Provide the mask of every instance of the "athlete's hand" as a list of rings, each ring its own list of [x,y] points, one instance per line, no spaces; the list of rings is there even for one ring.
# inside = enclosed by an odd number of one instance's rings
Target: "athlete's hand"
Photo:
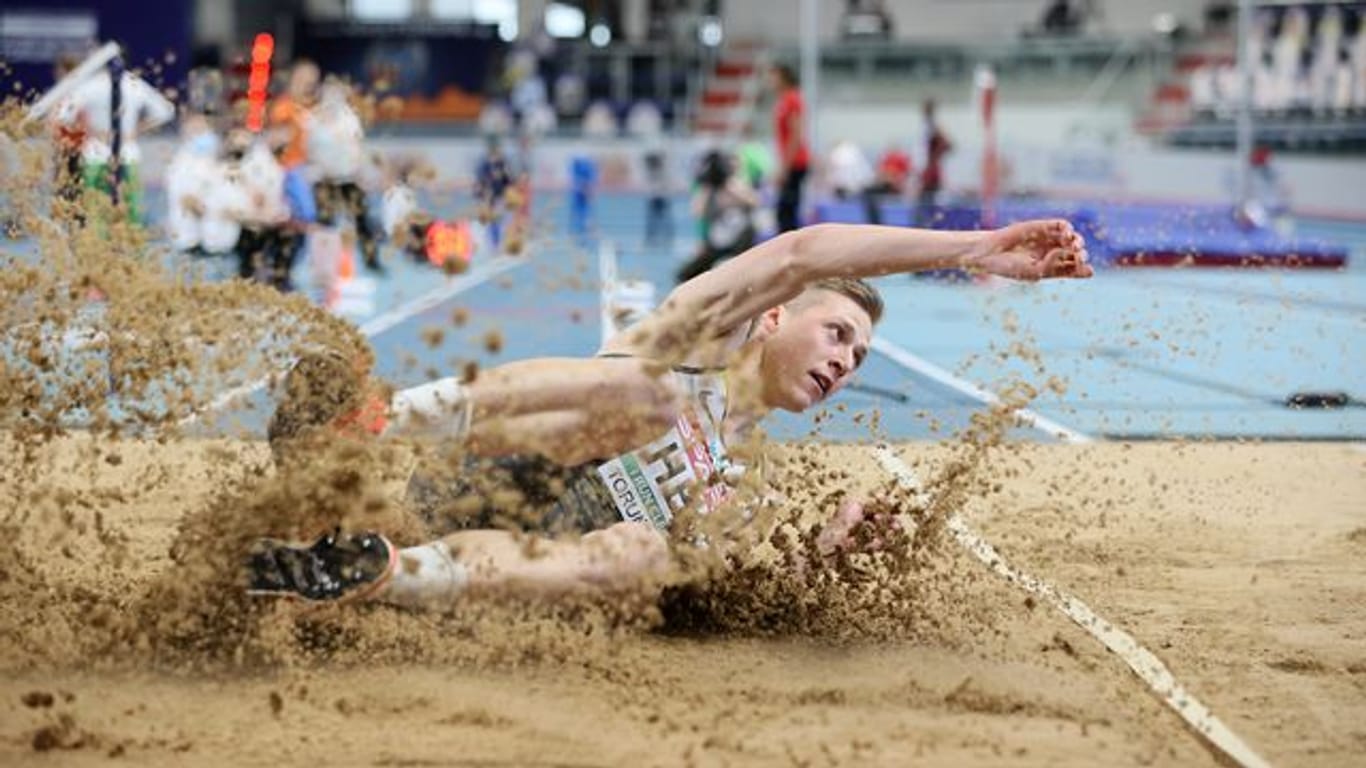
[[[843,553],[880,551],[893,541],[902,530],[901,522],[881,504],[868,504],[852,499],[844,501],[836,512],[823,526],[816,538],[816,546],[822,556],[831,557]]]
[[[1031,281],[1054,278],[1090,278],[1094,273],[1088,261],[1084,240],[1067,221],[1054,219],[1019,222],[987,233],[981,242],[971,250],[963,264],[969,270],[1018,280]]]

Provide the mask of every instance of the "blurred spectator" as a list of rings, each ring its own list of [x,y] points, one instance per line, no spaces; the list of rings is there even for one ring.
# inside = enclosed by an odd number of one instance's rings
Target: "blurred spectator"
[[[796,229],[799,225],[802,187],[809,169],[810,160],[805,133],[804,118],[804,104],[795,72],[789,65],[775,65],[769,71],[770,86],[777,96],[773,114],[778,164],[776,180],[779,186],[777,209],[777,224],[780,233]]]
[[[58,110],[57,119],[60,123],[83,134],[82,153],[82,175],[85,186],[108,193],[113,191],[117,174],[122,180],[119,189],[120,201],[125,205],[130,220],[141,219],[140,188],[137,171],[141,156],[138,136],[171,121],[175,115],[175,106],[152,86],[137,75],[124,71],[119,79],[120,118],[119,125],[120,156],[112,162],[114,81],[108,70],[101,70],[82,81]]]
[[[1233,30],[1233,25],[1237,12],[1237,3],[1232,0],[1208,0],[1205,4],[1203,13],[1204,35],[1209,36],[1224,36],[1230,34]]]
[[[885,193],[904,194],[909,182],[912,166],[912,161],[909,155],[898,147],[893,145],[887,148],[879,160],[877,172],[878,176],[877,185],[887,191]]]
[[[774,165],[772,149],[768,142],[756,138],[753,134],[753,125],[746,124],[744,131],[744,138],[737,150],[741,173],[748,184],[757,191],[765,188]]]
[[[222,71],[216,67],[200,66],[190,70],[187,76],[187,109],[205,115],[221,115],[224,110],[226,92]]]
[[[270,109],[269,122],[284,131],[284,146],[278,160],[288,173],[301,169],[308,158],[308,127],[310,112],[317,98],[320,75],[318,67],[311,60],[301,59],[293,64],[288,75],[286,92],[276,99]]]
[[[925,226],[933,221],[933,211],[938,202],[938,196],[944,185],[943,164],[945,156],[952,151],[952,144],[937,122],[935,101],[927,98],[922,107],[926,131],[926,157],[920,180],[920,188],[915,220],[916,226]]]
[[[317,176],[314,187],[319,223],[330,227],[337,223],[339,214],[344,213],[352,218],[365,266],[373,271],[383,272],[379,258],[379,234],[370,218],[366,194],[358,183],[364,157],[363,146],[364,131],[361,121],[349,102],[349,86],[340,80],[330,78],[322,88],[320,99],[309,124],[308,153]]]
[[[317,220],[317,204],[313,187],[306,173],[309,148],[308,134],[312,108],[317,99],[321,71],[308,59],[298,59],[291,66],[287,78],[286,92],[273,100],[269,111],[267,135],[273,155],[284,173],[283,188],[295,236],[281,241],[281,247],[288,251],[278,256],[278,260],[292,265],[300,253],[303,243],[302,229]]]
[[[757,237],[753,214],[761,201],[739,172],[736,160],[730,153],[720,150],[712,150],[705,154],[701,163],[691,204],[692,212],[699,222],[700,243],[695,256],[677,272],[677,282],[682,283],[709,270],[722,260],[736,256],[753,246]]]
[[[240,232],[237,213],[247,205],[240,186],[229,181],[224,163],[220,155],[220,140],[206,119],[200,115],[190,115],[181,122],[182,141],[166,170],[165,179],[168,212],[167,225],[173,245],[179,250],[199,254],[228,254],[235,250]]]
[[[419,262],[435,261],[429,251],[429,244],[432,239],[430,231],[437,218],[419,207],[416,186],[430,182],[435,176],[435,169],[429,164],[417,158],[404,157],[395,159],[385,164],[385,189],[382,196],[381,213],[381,226],[392,244]]]
[[[887,197],[898,197],[904,194],[910,171],[910,158],[903,152],[894,148],[888,150],[880,160],[876,172],[860,148],[851,142],[841,141],[833,149],[828,163],[829,179],[836,197],[841,200],[860,199],[864,205],[866,222],[876,224],[881,223],[881,204]]]
[[[61,202],[61,206],[74,215],[79,215],[76,206],[80,199],[82,186],[82,148],[86,139],[87,131],[83,115],[66,123],[60,117],[64,112],[64,105],[57,105],[51,127],[54,149],[54,180],[57,198]],[[69,75],[79,63],[79,59],[72,54],[64,54],[58,58],[54,66],[54,82],[59,82]]]
[[[271,155],[284,172],[284,191],[292,228],[299,232],[303,232],[317,221],[317,210],[313,187],[302,166],[291,169],[285,168],[282,159],[289,148],[290,132],[285,126],[270,126],[262,134]],[[302,246],[302,238],[297,245]]]
[[[240,205],[230,213],[241,226],[236,249],[239,262],[239,276],[245,279],[257,279],[272,285],[283,291],[292,290],[291,272],[294,258],[299,251],[297,240],[301,236],[290,227],[290,211],[285,192],[285,171],[264,142],[254,139],[251,133],[239,128],[229,132],[223,143],[226,184],[240,190]]]
[[[872,183],[874,175],[872,167],[862,150],[853,141],[841,140],[833,147],[827,162],[827,178],[837,199],[844,200],[859,194]]]
[[[905,196],[911,170],[911,159],[905,152],[895,147],[889,147],[879,160],[875,180],[863,192],[867,222],[874,224],[881,223],[881,203],[890,198],[895,199]]]
[[[581,242],[587,239],[590,229],[592,217],[592,204],[598,176],[597,163],[589,157],[581,155],[572,158],[570,169],[570,230]]]
[[[643,157],[645,185],[647,196],[646,225],[645,241],[647,245],[666,245],[672,242],[674,234],[670,201],[671,193],[667,162],[667,158],[662,148],[655,148],[647,151]]]
[[[1040,28],[1045,35],[1063,36],[1077,34],[1081,29],[1084,19],[1083,14],[1068,0],[1050,0],[1044,11],[1040,21]]]
[[[486,141],[486,150],[476,169],[474,195],[479,207],[479,219],[488,229],[491,242],[497,247],[502,242],[502,225],[505,208],[505,196],[514,181],[513,173],[496,136],[489,136]]]
[[[545,82],[538,72],[534,54],[529,61],[517,59],[524,62],[509,73],[512,83],[509,100],[517,120],[521,125],[530,114],[540,111],[548,106],[549,102]]]
[[[846,10],[841,19],[841,33],[844,38],[852,40],[890,40],[894,35],[893,20],[882,0],[847,0]]]
[[[1272,163],[1271,149],[1263,144],[1253,148],[1249,161],[1249,182],[1248,195],[1237,214],[1243,225],[1254,227],[1279,226],[1286,222],[1289,213],[1288,198],[1285,187]]]

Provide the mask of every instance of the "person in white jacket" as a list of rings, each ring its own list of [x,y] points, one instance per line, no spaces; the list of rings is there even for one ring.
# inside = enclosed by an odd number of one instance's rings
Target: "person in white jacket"
[[[236,246],[240,229],[235,212],[244,206],[245,199],[239,187],[228,180],[224,161],[220,156],[220,140],[206,119],[199,115],[191,115],[182,122],[182,141],[166,170],[165,183],[167,194],[167,228],[170,239],[177,250],[198,255],[231,253]]]
[[[874,171],[867,157],[858,145],[848,140],[842,140],[836,144],[830,153],[827,166],[827,179],[836,197],[842,200],[860,195],[867,186],[871,185],[874,180]]]
[[[308,126],[308,158],[316,176],[315,187],[319,223],[330,226],[335,224],[339,215],[345,213],[353,219],[360,248],[366,266],[373,271],[383,271],[379,259],[379,232],[371,220],[365,193],[359,184],[364,158],[364,130],[361,120],[348,102],[349,87],[340,80],[329,78],[323,84],[319,101],[311,113]]]
[[[392,244],[416,259],[426,261],[426,243],[427,233],[435,218],[420,207],[415,186],[430,182],[435,175],[435,169],[425,162],[415,158],[399,157],[390,160],[386,165],[386,188],[383,194],[381,206],[381,222],[383,230]]]
[[[67,125],[84,127],[85,135],[81,150],[83,179],[86,186],[108,192],[113,190],[111,159],[113,135],[113,79],[107,71],[100,71],[79,84],[59,109],[58,120]],[[136,174],[142,153],[138,140],[141,135],[169,122],[175,117],[175,106],[155,88],[133,73],[124,71],[119,81],[121,102],[119,171],[124,179],[118,193],[131,221],[140,219],[140,191]]]
[[[296,239],[302,236],[291,223],[290,213],[285,194],[285,172],[266,143],[239,128],[229,134],[225,148],[229,186],[239,191],[240,203],[233,214],[241,229],[236,248],[239,260],[239,276],[245,279],[259,279],[285,291],[293,290],[291,275],[295,255],[298,251]]]

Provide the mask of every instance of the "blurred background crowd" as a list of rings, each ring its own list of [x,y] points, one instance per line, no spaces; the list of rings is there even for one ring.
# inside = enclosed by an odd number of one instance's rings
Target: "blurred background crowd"
[[[299,264],[326,261],[323,270],[364,269],[381,278],[389,250],[441,265],[483,246],[516,252],[526,238],[533,190],[567,191],[568,228],[583,238],[592,233],[595,192],[626,189],[643,195],[647,242],[674,243],[676,217],[691,216],[697,227],[680,279],[699,272],[768,235],[822,217],[820,201],[853,201],[866,221],[882,221],[887,202],[904,202],[914,225],[932,226],[945,200],[989,200],[1000,194],[1236,204],[1262,225],[1293,212],[1354,217],[1366,206],[1346,196],[1366,145],[1366,4],[1358,2],[1250,2],[1241,38],[1238,3],[1195,0],[843,0],[758,3],[718,0],[180,0],[141,7],[118,0],[36,0],[0,12],[0,54],[9,91],[37,98],[110,40],[120,53],[44,108],[53,142],[58,198],[74,202],[84,187],[120,195],[131,216],[156,223],[180,252],[230,255],[240,276],[292,289]],[[469,195],[472,208],[456,215],[431,197],[442,189]],[[1240,139],[1239,120],[1256,122]]]

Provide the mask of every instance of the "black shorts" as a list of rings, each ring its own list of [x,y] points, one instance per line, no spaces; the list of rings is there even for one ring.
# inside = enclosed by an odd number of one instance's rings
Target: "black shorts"
[[[436,535],[471,529],[502,529],[551,534],[581,534],[603,529],[622,521],[607,489],[597,476],[595,463],[566,468],[539,456],[516,456],[497,459],[466,459],[459,470],[419,468],[409,480],[406,497]]]

